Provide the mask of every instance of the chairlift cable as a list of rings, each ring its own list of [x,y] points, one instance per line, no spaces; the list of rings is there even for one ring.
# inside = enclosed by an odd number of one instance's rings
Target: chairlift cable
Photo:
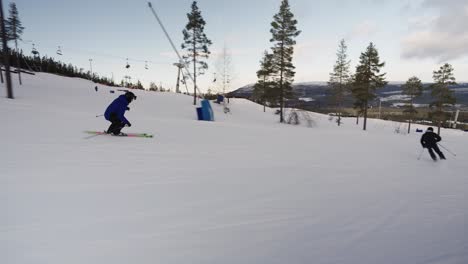
[[[174,44],[167,31],[162,23],[162,22],[154,9],[151,3],[152,2],[148,2],[148,6],[152,12],[157,21],[162,29],[165,35],[170,43],[178,58],[180,62],[186,64],[186,63],[182,58]],[[187,67],[184,67],[185,71],[186,71],[188,76],[189,76],[193,83],[195,83],[194,77],[190,74],[190,72]],[[202,95],[202,94],[196,85],[195,84],[195,89],[197,90],[200,95]]]
[[[129,57],[124,57],[116,55],[104,53],[100,52],[101,53],[90,51],[71,48],[67,48],[68,53],[78,53],[85,54],[89,56],[94,56],[112,58],[120,60],[127,60],[127,58],[129,62],[138,62],[142,63],[146,62],[149,64],[168,64],[168,62],[160,62],[144,59],[140,59]],[[22,42],[26,44],[30,43],[30,41],[19,40]],[[37,48],[36,50],[35,45],[33,42],[33,50],[37,51]],[[60,48],[61,50],[61,46],[59,46]]]

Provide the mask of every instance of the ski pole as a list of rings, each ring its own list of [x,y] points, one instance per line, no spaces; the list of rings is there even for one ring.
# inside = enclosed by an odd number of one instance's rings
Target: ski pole
[[[103,134],[94,134],[96,135],[91,135],[84,138],[85,139],[90,139],[101,135]]]
[[[438,145],[447,151],[454,156],[458,156],[456,154],[452,152],[441,144],[439,143],[437,143]]]
[[[420,153],[417,159],[420,160],[424,151],[424,148],[422,148]]]
[[[101,115],[96,115],[96,119],[98,117],[101,117],[105,115],[103,114]]]

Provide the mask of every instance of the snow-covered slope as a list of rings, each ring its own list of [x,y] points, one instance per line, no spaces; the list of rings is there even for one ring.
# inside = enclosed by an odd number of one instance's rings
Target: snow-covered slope
[[[198,122],[190,97],[176,94],[136,91],[138,97],[126,115],[133,125],[127,132],[150,132],[156,134],[154,139],[125,138],[102,136],[85,139],[84,130],[105,130],[109,124],[101,117],[96,118],[115,97],[110,88],[99,86],[98,93],[91,82],[45,74],[24,77],[24,86],[15,86],[16,100],[4,99],[4,86],[0,86],[0,114],[3,126],[0,135],[0,263],[43,264],[214,263],[292,263],[421,264],[425,263],[468,264],[468,173],[468,133],[446,130],[442,132],[444,146],[457,153],[457,158],[446,152],[447,161],[434,163],[427,153],[418,161],[420,134],[405,135],[393,133],[400,124],[370,119],[368,131],[364,132],[350,118],[340,129],[325,116],[311,113],[315,127],[280,125],[273,111],[244,100],[231,100],[231,114],[225,115],[219,105],[213,104],[216,122]]]

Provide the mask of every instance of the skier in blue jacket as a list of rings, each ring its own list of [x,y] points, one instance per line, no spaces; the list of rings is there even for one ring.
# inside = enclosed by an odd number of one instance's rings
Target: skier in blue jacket
[[[104,114],[105,119],[111,122],[111,124],[106,132],[110,134],[117,135],[124,135],[124,133],[121,133],[121,129],[125,126],[131,126],[131,123],[124,117],[125,111],[129,110],[128,106],[132,101],[136,99],[136,95],[131,92],[127,92],[123,95],[121,95],[112,102],[107,108]]]

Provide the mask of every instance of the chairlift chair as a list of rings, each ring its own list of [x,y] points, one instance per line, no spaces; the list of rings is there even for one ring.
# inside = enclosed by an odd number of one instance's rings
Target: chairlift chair
[[[36,56],[37,55],[39,55],[39,53],[35,47],[35,44],[31,44],[33,45],[32,52],[32,54]]]
[[[62,51],[60,46],[58,46],[58,49],[56,53],[59,55],[62,55]]]
[[[145,61],[145,69],[148,70],[149,68],[148,67],[148,63],[149,62]]]
[[[130,66],[128,62],[128,58],[127,57],[127,62],[125,68],[128,68],[126,69],[130,68]]]

